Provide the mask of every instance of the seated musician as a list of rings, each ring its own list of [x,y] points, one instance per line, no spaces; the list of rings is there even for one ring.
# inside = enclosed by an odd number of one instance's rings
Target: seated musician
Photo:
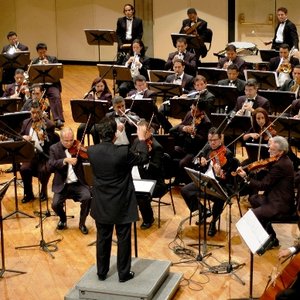
[[[207,55],[207,49],[204,43],[207,33],[207,22],[204,20],[198,17],[197,13],[195,8],[190,8],[187,10],[187,14],[188,18],[183,20],[182,22],[182,26],[179,33],[183,34],[194,35],[199,38],[199,42],[200,46],[199,48],[188,49],[188,51],[194,52],[196,56],[196,60],[198,63],[200,56],[203,58]]]
[[[234,64],[230,64],[227,68],[227,79],[220,80],[216,83],[219,85],[230,86],[236,87],[239,94],[240,95],[244,95],[245,87],[246,82],[243,80],[238,78],[239,74],[239,70],[237,66],[233,63]]]
[[[268,149],[266,147],[270,138],[277,135],[276,130],[271,125],[266,131],[265,129],[269,126],[271,122],[269,118],[268,114],[266,110],[260,107],[258,107],[253,111],[252,116],[252,126],[247,133],[243,134],[243,142],[248,143],[254,144],[257,146],[249,146],[245,145],[247,151],[248,159],[241,164],[246,165],[258,160],[259,142],[261,145],[259,159],[265,159],[269,157]],[[265,130],[265,132],[261,135],[260,133]]]
[[[218,62],[217,68],[226,69],[226,71],[229,65],[234,64],[237,66],[239,73],[239,77],[244,78],[244,76],[243,72],[246,66],[246,64],[244,60],[240,57],[237,55],[237,51],[235,46],[231,44],[230,44],[225,47],[226,54],[225,52],[225,57],[221,57]]]
[[[34,102],[36,101],[40,103],[40,106],[43,112],[47,112],[49,105],[49,104],[48,100],[44,98],[44,91],[41,85],[37,84],[34,84],[31,86],[30,97],[26,100],[21,109],[21,111],[30,111],[33,103]]]
[[[292,75],[293,68],[297,65],[299,65],[299,59],[290,55],[290,49],[288,44],[281,44],[279,50],[279,56],[271,58],[269,64],[269,70],[272,71],[276,71],[278,75],[278,77],[279,85],[282,86],[286,80],[290,80]]]
[[[129,145],[131,141],[131,135],[136,132],[136,126],[137,122],[141,119],[137,115],[130,111],[126,111],[125,101],[123,97],[119,96],[117,96],[112,99],[113,110],[115,110],[106,114],[107,117],[114,118],[117,124],[117,128],[116,137],[114,144],[119,145]]]
[[[55,140],[55,134],[54,132],[55,126],[52,121],[51,121],[45,117],[38,102],[34,101],[31,107],[31,117],[23,121],[22,129],[20,133],[24,139],[30,142],[33,141],[35,148],[35,154],[32,160],[28,162],[23,162],[20,168],[20,173],[23,181],[24,189],[24,198],[22,199],[22,203],[26,203],[34,199],[32,181],[32,177],[36,175],[41,183],[40,197],[40,201],[47,200],[48,196],[47,189],[47,185],[51,174],[47,168],[46,164],[49,158],[49,149]]]
[[[246,186],[252,194],[249,199],[254,213],[264,228],[271,236],[272,240],[269,248],[277,247],[279,244],[276,234],[270,222],[273,219],[279,220],[283,217],[287,217],[293,214],[295,210],[294,203],[295,196],[294,191],[294,174],[293,163],[287,155],[289,147],[287,140],[283,137],[279,136],[274,136],[269,141],[269,148],[270,158],[263,164],[261,163],[265,169],[258,172],[258,179],[250,178],[241,166],[237,170],[237,174],[244,179]],[[255,167],[255,163],[251,166]],[[260,194],[263,190],[264,194]]]
[[[175,140],[175,147],[174,158],[179,161],[178,166],[178,171],[175,180],[174,184],[190,182],[189,178],[184,170],[184,167],[191,167],[194,158],[199,149],[200,149],[206,144],[207,140],[207,135],[209,130],[211,126],[211,123],[204,110],[205,105],[200,101],[195,100],[191,106],[191,108],[184,118],[181,123],[175,126],[170,129],[170,135],[174,136]]]
[[[64,124],[64,118],[61,97],[61,91],[62,89],[60,80],[54,83],[46,83],[45,87],[46,91],[45,95],[49,100],[51,113],[57,128],[61,128]],[[32,64],[51,64],[58,63],[58,59],[54,56],[47,55],[47,45],[44,43],[38,43],[36,47],[37,53],[38,53],[38,57],[32,60]]]
[[[300,65],[296,65],[293,70],[292,75],[293,75],[293,79],[286,80],[282,86],[281,86],[280,90],[285,91],[290,91],[295,93],[296,95],[296,99],[300,98],[300,88],[299,90],[300,84]]]
[[[151,130],[149,127],[149,123],[142,119],[138,124],[140,126],[146,126],[147,129],[146,134],[146,143],[148,147],[149,158],[149,162],[145,165],[141,165],[137,166],[139,175],[141,179],[152,179],[156,180],[156,184],[153,193],[152,197],[157,198],[161,197],[165,194],[166,190],[166,186],[164,181],[162,160],[163,158],[163,148],[152,135]],[[154,221],[153,212],[151,205],[151,198],[147,195],[137,195],[137,200],[138,204],[142,217],[143,221],[141,225],[141,229],[146,229],[150,228]],[[133,152],[137,152],[138,138],[133,143],[131,150]]]
[[[54,173],[52,188],[53,194],[52,208],[59,217],[60,219],[57,226],[58,231],[66,228],[66,213],[64,209],[64,204],[67,199],[72,199],[76,202],[80,202],[81,204],[79,226],[80,231],[84,234],[88,234],[88,229],[85,224],[86,219],[89,213],[90,208],[91,196],[90,190],[85,180],[82,163],[82,159],[74,142],[74,134],[71,128],[65,128],[60,131],[60,141],[50,147],[49,170]]]
[[[245,87],[245,96],[240,96],[237,98],[236,105],[234,109],[237,115],[241,115],[250,116],[257,107],[261,107],[265,109],[265,110],[269,112],[270,108],[270,104],[268,100],[265,98],[257,94],[258,88],[258,87],[257,83],[255,79],[250,79],[246,82]]]
[[[195,54],[188,51],[187,50],[187,43],[186,39],[181,37],[177,39],[176,44],[177,51],[173,52],[170,53],[168,57],[167,61],[165,65],[165,70],[173,70],[173,66],[174,62],[176,59],[180,59],[184,61],[185,65],[185,72],[191,76],[195,76],[196,72],[196,58]]]
[[[102,100],[107,101],[109,106],[111,106],[112,95],[110,90],[105,79],[101,79],[100,77],[96,77],[93,81],[91,87],[91,91],[83,97],[85,98],[83,99],[92,100]],[[98,131],[95,124],[90,120],[90,121],[87,127],[86,128],[86,123],[82,123],[78,126],[77,133],[77,140],[82,141],[84,130],[86,134],[91,134],[93,138],[93,143],[97,145],[100,141]]]
[[[3,97],[16,98],[20,97],[24,103],[29,98],[30,94],[28,84],[25,78],[24,74],[24,70],[20,69],[16,69],[15,72],[14,78],[15,82],[8,85],[7,85],[3,94]]]
[[[145,55],[146,50],[145,49],[144,43],[140,40],[137,39],[133,41],[131,48],[129,52],[125,57],[122,63],[122,65],[124,65],[130,69],[132,80],[135,76],[139,75],[143,75],[148,81],[148,73],[147,71],[150,67],[150,59],[149,57]],[[118,81],[119,87],[119,95],[125,98],[130,90],[134,87],[132,81]]]
[[[212,127],[208,132],[208,145],[201,150],[198,159],[199,164],[197,167],[200,171],[208,176],[216,179],[226,191],[226,186],[232,184],[232,180],[231,171],[236,170],[238,162],[233,157],[232,153],[223,143],[221,134],[217,132],[216,128]],[[203,220],[205,207],[200,203],[200,191],[193,181],[183,187],[181,190],[181,194],[191,212],[198,210],[200,204],[201,215],[199,218],[200,222]],[[222,212],[224,204],[223,200],[213,197],[208,198],[214,202],[212,210],[212,215],[213,217],[208,230],[208,235],[213,237],[216,233],[216,223]],[[211,215],[210,211],[207,209],[207,217]]]

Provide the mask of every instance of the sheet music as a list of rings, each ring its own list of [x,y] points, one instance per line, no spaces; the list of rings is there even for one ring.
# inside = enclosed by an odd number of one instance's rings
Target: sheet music
[[[236,225],[237,229],[245,242],[253,254],[254,254],[263,247],[266,242],[268,241],[269,237],[268,233],[265,230],[251,209],[236,223]]]
[[[155,187],[153,186],[157,183],[156,182],[154,179],[153,181],[147,180],[133,180],[134,186],[135,188],[135,192],[151,193],[151,189]]]
[[[132,178],[135,180],[137,179],[141,179],[139,171],[137,166],[133,166],[131,174],[132,174]]]

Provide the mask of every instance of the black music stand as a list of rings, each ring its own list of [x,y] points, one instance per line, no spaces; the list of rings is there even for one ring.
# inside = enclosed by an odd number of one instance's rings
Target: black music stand
[[[277,73],[274,71],[266,71],[254,70],[246,69],[245,71],[244,69],[244,74],[246,81],[249,79],[255,79],[257,82],[259,89],[260,89],[269,90],[267,89],[276,90],[279,86]]]
[[[170,109],[169,116],[172,117],[176,119],[184,119],[184,118],[186,114],[190,109],[191,105],[193,104],[196,99],[194,97],[193,99],[189,98],[171,98],[169,99],[170,103]]]
[[[6,272],[10,272],[20,274],[25,274],[26,272],[8,269],[6,269],[5,264],[5,260],[4,241],[4,232],[3,227],[2,208],[2,200],[4,197],[6,192],[10,185],[10,183],[15,179],[13,178],[8,181],[4,183],[1,184],[0,195],[0,225],[1,245],[1,263],[0,274],[0,278],[2,278],[4,273]]]
[[[158,94],[156,95],[164,98],[165,99],[167,97],[172,97],[176,96],[177,97],[181,95],[182,93],[182,89],[181,85],[171,83],[159,82],[148,82],[148,86],[150,90],[154,91]]]
[[[33,218],[33,216],[19,210],[18,206],[17,187],[16,163],[24,162],[29,161],[33,158],[34,154],[34,145],[27,141],[23,140],[24,141],[5,141],[0,143],[0,164],[7,164],[11,163],[13,167],[14,181],[15,205],[15,211],[7,215],[3,220],[8,218],[16,214],[21,214],[28,217]]]
[[[274,116],[269,116],[271,122],[272,122],[276,119],[276,124],[275,122],[277,135],[288,137],[289,141],[291,137],[294,138],[299,139],[300,137],[300,119],[296,119],[291,117],[281,117],[277,118]]]
[[[214,107],[216,105],[219,111],[224,110],[225,107],[228,106],[228,111],[230,111],[235,108],[236,101],[239,95],[239,94],[236,87],[230,86],[218,85],[208,84],[207,87],[208,91],[210,91],[215,97]]]
[[[270,112],[275,115],[284,111],[288,106],[292,104],[292,103],[296,98],[296,96],[294,92],[275,90],[258,90],[258,94],[264,97],[269,100],[270,104]]]
[[[131,111],[135,113],[140,117],[146,119],[144,120],[150,121],[152,117],[156,107],[153,99],[149,98],[138,99],[126,98],[125,99],[126,108],[130,108]]]
[[[207,83],[213,84],[217,84],[218,81],[225,79],[227,79],[227,71],[224,69],[217,68],[203,67],[198,67],[198,69],[197,74],[205,77],[207,81]]]
[[[113,45],[117,40],[115,31],[111,30],[103,29],[84,29],[88,45],[97,45],[98,47],[98,59],[99,63],[101,61],[101,57],[100,46],[103,45]]]
[[[31,65],[31,67],[29,71],[29,79],[30,83],[34,84],[35,83],[43,83],[43,85],[45,85],[49,83],[54,83],[59,82],[60,78],[63,78],[63,65],[60,63],[56,63],[54,64],[35,64]]]
[[[170,75],[174,74],[176,72],[172,71],[156,70],[148,70],[148,76],[150,81],[153,82],[164,82],[166,78]]]
[[[185,38],[187,42],[187,48],[192,49],[197,49],[201,48],[204,44],[203,39],[195,35],[191,35],[175,33],[171,33],[171,37],[173,45],[176,49],[176,41],[180,38]]]
[[[10,113],[15,112],[18,110],[18,105],[20,101],[21,103],[21,98],[0,98],[0,115],[2,115],[6,113]]]
[[[271,58],[273,58],[279,56],[279,51],[275,50],[259,50],[261,58],[262,61],[265,62],[269,62]]]
[[[112,79],[113,81],[113,86],[114,96],[116,93],[116,88],[115,90],[116,81],[132,81],[132,78],[130,70],[128,67],[117,65],[97,64],[97,65],[99,72],[99,76],[106,79]]]
[[[14,82],[14,74],[15,70],[19,68],[21,69],[25,69],[30,62],[30,52],[26,51],[19,51],[12,54],[6,53],[0,54],[0,65],[3,69],[3,74],[2,82],[6,84]],[[1,82],[1,77],[0,80]]]

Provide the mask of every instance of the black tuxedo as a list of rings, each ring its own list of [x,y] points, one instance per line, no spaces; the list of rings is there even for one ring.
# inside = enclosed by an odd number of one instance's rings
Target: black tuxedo
[[[289,79],[291,80],[286,80],[282,86],[281,85],[280,90],[285,91],[291,91],[292,86],[296,83],[295,82],[293,79]],[[300,93],[300,87],[298,90],[297,96],[296,94],[296,99],[299,99]]]
[[[19,42],[16,48],[21,51],[27,51],[29,50],[28,46],[24,45],[20,43]],[[2,53],[6,53],[11,47],[11,45],[7,45],[3,47],[2,52]]]
[[[261,96],[257,95],[253,104],[253,109],[256,109],[257,107],[261,107],[265,109],[268,113],[270,110],[270,105],[269,100]],[[234,111],[238,111],[242,108],[244,103],[245,103],[246,99],[247,99],[246,96],[241,96],[237,98],[236,105],[234,109]]]
[[[196,55],[193,53],[186,51],[187,52],[183,53],[183,60],[185,64],[185,73],[186,73],[193,76],[196,74]],[[169,54],[167,61],[165,65],[165,69],[168,70],[173,70],[173,60],[176,54],[177,55],[178,55],[178,51],[176,51]]]
[[[239,77],[242,77],[243,79],[244,75],[243,72],[246,66],[246,63],[241,57],[237,56],[235,60],[232,61],[232,63],[236,65],[238,67],[239,71]],[[219,59],[218,63],[217,68],[221,68],[222,69],[225,63],[230,61],[229,60],[227,57],[223,57]]]
[[[192,90],[193,88],[193,80],[194,80],[193,76],[189,75],[185,73],[184,74],[182,79],[182,83],[181,85],[184,92],[188,92]],[[171,74],[170,76],[169,74],[165,80],[165,82],[169,83],[173,83],[176,77],[176,74]]]
[[[297,49],[299,49],[298,44],[299,44],[299,40],[298,36],[297,29],[294,23],[293,24],[290,20],[286,20],[283,32],[283,43],[288,44],[290,48],[294,47]],[[279,50],[280,44],[278,44],[275,42],[276,36],[277,31],[280,24],[280,23],[276,26],[274,37],[272,43],[272,49],[274,49]]]
[[[245,81],[238,78],[237,80],[232,83],[236,86],[236,87],[239,94],[242,95],[244,94],[245,86],[246,82]],[[224,79],[217,82],[219,83],[216,84],[220,85],[229,86],[230,82],[230,80],[228,79]]]
[[[120,49],[121,46],[128,43],[131,44],[133,40],[138,39],[142,40],[143,32],[143,23],[141,19],[136,17],[133,17],[132,30],[132,39],[130,40],[126,40],[126,17],[124,16],[125,17],[118,18],[117,23],[116,35],[117,35],[118,48]]]

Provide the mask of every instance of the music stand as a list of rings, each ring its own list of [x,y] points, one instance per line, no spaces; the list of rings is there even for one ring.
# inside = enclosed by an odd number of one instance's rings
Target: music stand
[[[164,82],[168,76],[173,74],[176,72],[172,71],[156,70],[147,70],[149,79],[152,82]]]
[[[169,99],[170,103],[170,110],[169,114],[171,118],[172,117],[176,119],[184,119],[184,118],[186,114],[190,109],[191,105],[194,103],[195,99],[187,98],[171,98]]]
[[[98,47],[98,59],[99,63],[101,59],[100,50],[100,45],[113,45],[117,40],[115,31],[107,29],[84,29],[88,45],[97,45]]]
[[[34,84],[35,83],[43,83],[43,85],[51,83],[54,83],[59,82],[60,78],[63,78],[63,65],[60,63],[56,63],[54,64],[32,64],[28,74],[30,83]]]
[[[9,269],[6,269],[5,264],[5,260],[4,241],[4,232],[3,227],[2,208],[2,200],[4,197],[6,192],[10,185],[10,183],[15,179],[13,178],[8,181],[4,183],[1,184],[2,186],[0,190],[0,225],[1,245],[1,263],[0,274],[0,278],[2,278],[4,273],[6,272],[10,272],[20,274],[24,274],[27,272],[13,270]]]
[[[283,117],[275,118],[277,117],[273,116],[269,116],[271,122],[273,122],[275,119],[276,118],[276,128],[277,135],[288,137],[289,140],[292,137],[298,139],[300,138],[300,120],[290,117]]]
[[[25,69],[28,64],[30,64],[30,52],[26,51],[19,51],[12,54],[6,53],[0,54],[0,65],[3,69],[3,76],[4,78],[0,78],[0,82],[2,80],[3,83],[10,83],[14,82],[14,78],[13,80],[15,70],[19,68],[21,69]]]
[[[114,96],[115,94],[115,89],[116,81],[132,81],[132,78],[130,70],[128,67],[118,65],[98,64],[97,65],[99,72],[99,76],[106,79],[112,79],[113,81],[113,86]]]
[[[257,82],[259,89],[260,89],[269,90],[267,89],[276,90],[279,86],[277,73],[272,71],[266,71],[254,70],[244,69],[244,74],[246,81],[249,79],[255,79]]]
[[[215,100],[214,105],[218,107],[220,112],[220,108],[224,108],[228,105],[228,111],[230,111],[235,108],[236,101],[239,95],[239,94],[236,87],[230,86],[218,85],[208,84],[207,87],[208,91],[209,91],[215,96]]]
[[[28,217],[33,218],[33,216],[19,210],[18,206],[17,187],[16,163],[24,162],[29,161],[33,158],[34,154],[34,145],[27,141],[23,140],[24,141],[5,141],[0,143],[0,164],[7,164],[11,163],[13,167],[14,181],[15,205],[15,211],[14,211],[3,218],[3,220],[8,218],[16,214],[21,214]]]
[[[259,50],[261,58],[262,61],[265,62],[270,62],[271,58],[273,58],[279,56],[279,51],[275,50]]]
[[[156,106],[155,105],[154,100],[150,98],[136,99],[129,98],[125,98],[125,102],[126,108],[130,108],[131,111],[135,113],[140,117],[143,118],[148,121],[151,120],[152,116],[155,111]]]
[[[18,110],[18,105],[21,100],[21,98],[17,97],[19,98],[0,98],[0,115],[2,115],[6,113],[10,113],[15,112]]]
[[[169,97],[180,96],[182,93],[182,89],[181,85],[171,83],[161,82],[148,82],[148,85],[149,89],[156,92],[158,97],[159,96],[164,98]]]
[[[227,79],[227,71],[224,69],[217,68],[203,67],[198,67],[198,69],[197,74],[205,77],[207,81],[207,83],[213,84],[217,84],[218,81],[225,79]]]
[[[188,174],[193,181],[195,185],[199,188],[204,195],[204,220],[206,220],[206,194],[211,196],[222,200],[228,204],[229,210],[228,215],[229,213],[229,218],[228,247],[228,262],[222,264],[218,266],[209,267],[208,272],[216,274],[221,274],[225,273],[234,275],[239,282],[243,285],[245,284],[233,271],[243,265],[238,264],[234,267],[232,263],[231,256],[231,209],[232,203],[231,199],[234,195],[229,196],[215,179],[208,176],[204,174],[199,171],[185,167],[185,169]],[[206,226],[204,226],[204,243],[206,240]],[[200,239],[199,240],[199,250],[200,248]],[[205,243],[203,247],[206,247]],[[200,237],[200,232],[198,236]],[[206,222],[203,223],[206,225]],[[200,217],[200,210],[199,215]],[[200,220],[199,223],[200,226]]]
[[[275,114],[283,112],[296,98],[296,96],[294,92],[275,90],[258,90],[258,94],[264,97],[269,100],[270,104],[270,113]]]
[[[176,49],[176,43],[179,38],[185,38],[187,42],[187,48],[192,49],[197,49],[201,48],[204,44],[203,39],[195,35],[191,35],[175,33],[171,33],[171,37],[173,45]]]

